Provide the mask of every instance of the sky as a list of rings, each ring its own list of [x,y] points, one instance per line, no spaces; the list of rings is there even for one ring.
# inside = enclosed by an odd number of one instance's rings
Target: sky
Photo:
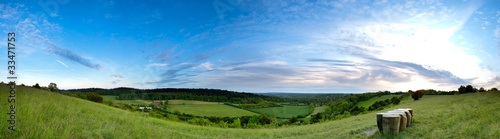
[[[500,87],[500,0],[458,0],[454,1],[426,0],[393,1],[385,0],[342,0],[336,1],[320,0],[215,0],[142,1],[130,0],[1,0],[0,5],[0,28],[5,37],[9,31],[16,33],[16,69],[18,84],[46,86],[53,81],[61,89],[98,87],[103,88],[128,87],[141,88],[209,88],[248,92],[352,93],[358,93],[382,90],[401,91],[422,89],[455,90],[461,85],[471,84],[476,87]],[[1,51],[7,51],[7,38],[2,36]],[[7,64],[8,59],[5,54],[0,60]],[[3,74],[7,77],[7,69],[2,69]]]

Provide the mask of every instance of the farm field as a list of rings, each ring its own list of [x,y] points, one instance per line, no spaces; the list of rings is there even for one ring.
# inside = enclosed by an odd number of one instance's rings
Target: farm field
[[[360,102],[355,106],[368,108],[377,101],[382,101],[387,99],[391,99],[393,97],[399,97],[402,95],[382,95],[384,96],[376,97],[372,98],[366,101]]]
[[[116,96],[112,95],[102,95],[103,99],[113,100],[116,102],[114,103],[121,102],[125,104],[143,105],[148,105],[152,103],[152,101],[138,99],[134,100],[116,100]]]
[[[204,101],[188,100],[168,100],[169,105],[183,105],[198,104],[224,104],[220,102],[208,102]]]
[[[421,100],[415,101],[409,98],[404,99],[401,104],[384,110],[371,112],[343,119],[302,126],[295,126],[276,128],[252,129],[243,129],[223,128],[193,125],[150,117],[141,112],[132,112],[85,100],[37,89],[18,86],[16,90],[16,131],[7,130],[7,123],[2,122],[0,133],[0,138],[278,138],[364,138],[366,138],[365,132],[376,128],[376,113],[398,108],[413,108],[415,113],[413,126],[395,135],[382,135],[377,132],[369,138],[500,138],[500,101],[500,92],[475,93],[469,94],[433,96],[424,95]],[[8,87],[0,84],[0,100],[7,100],[8,94]],[[6,101],[0,101],[1,106],[11,105]],[[7,121],[8,116],[0,116],[0,121]],[[5,112],[9,111],[7,107],[0,107],[0,111]]]
[[[327,107],[328,109],[328,106],[322,106],[318,107],[315,107],[314,111],[310,114],[312,115],[316,114],[320,112],[324,112]]]
[[[215,116],[224,117],[226,116],[231,117],[250,116],[258,114],[253,112],[252,112],[242,109],[226,105],[220,104],[193,104],[191,105],[169,105],[169,109],[172,111],[178,110],[182,113],[191,114],[198,116]]]
[[[304,115],[308,113],[309,109],[309,106],[290,106],[284,105],[281,107],[273,107],[265,108],[251,109],[249,110],[254,111],[260,113],[266,113],[268,116],[275,115],[280,118],[290,118],[295,116],[296,117],[300,115]]]

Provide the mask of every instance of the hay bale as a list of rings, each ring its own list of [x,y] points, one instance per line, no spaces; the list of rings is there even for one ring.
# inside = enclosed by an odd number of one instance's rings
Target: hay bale
[[[398,114],[400,117],[400,124],[399,131],[404,131],[402,130],[406,129],[407,125],[407,121],[408,121],[406,114],[404,111],[394,110],[393,111],[389,111],[386,113],[391,113]]]
[[[406,113],[407,119],[407,123],[406,127],[409,127],[412,121],[412,116],[409,110],[407,109],[398,109],[396,110],[404,111]]]
[[[400,130],[399,128],[400,126],[401,116],[399,114],[393,113],[384,113],[382,116],[382,122],[383,132],[381,133],[385,134],[387,133],[398,134]]]
[[[410,112],[411,118],[409,118],[410,120],[410,124],[413,123],[413,118],[414,116],[413,109],[412,109],[406,108],[408,109],[402,109],[404,110],[408,110]],[[398,110],[399,110],[399,109],[398,108]]]
[[[378,113],[376,114],[377,118],[377,126],[379,130],[380,133],[383,133],[383,128],[382,124],[383,118],[383,114],[386,114],[384,113]]]

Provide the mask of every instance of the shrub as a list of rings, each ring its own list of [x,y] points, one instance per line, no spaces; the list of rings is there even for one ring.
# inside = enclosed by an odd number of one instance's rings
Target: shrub
[[[292,123],[292,124],[298,121],[299,120],[295,117],[293,117],[289,119],[290,123]]]
[[[114,100],[105,100],[104,103],[110,106],[114,106],[115,105]]]
[[[211,122],[209,120],[202,118],[195,118],[188,120],[188,123],[193,124],[207,126],[207,125],[211,125]]]
[[[393,102],[394,105],[396,105],[400,103],[402,101],[399,99],[395,99]]]
[[[422,98],[423,94],[425,90],[418,90],[414,92],[413,91],[412,98],[415,100],[420,100],[418,99]]]
[[[87,98],[88,100],[100,103],[103,103],[103,97],[96,93],[87,93]]]

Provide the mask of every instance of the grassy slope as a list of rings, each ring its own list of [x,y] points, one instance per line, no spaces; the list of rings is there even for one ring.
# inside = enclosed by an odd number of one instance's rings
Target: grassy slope
[[[294,116],[303,115],[307,114],[309,110],[309,106],[290,106],[284,105],[281,107],[272,107],[266,108],[250,109],[253,111],[260,113],[265,113],[268,115],[276,115],[277,117],[284,118],[290,118]]]
[[[366,101],[359,102],[359,103],[355,106],[368,108],[377,101],[383,101],[387,99],[391,99],[393,97],[398,97],[401,95],[383,95],[385,96],[375,97],[370,99]]]
[[[86,138],[90,137],[97,138],[216,138],[356,138],[363,137],[363,131],[376,128],[375,112],[356,116],[340,120],[304,126],[286,127],[274,129],[233,129],[199,126],[147,117],[140,113],[126,111],[79,99],[29,88],[19,88],[17,94],[17,132],[12,132],[7,129],[6,114],[0,115],[0,138],[16,137],[21,138]],[[500,92],[495,93],[471,94],[452,96],[425,96],[419,101],[405,100],[396,107],[409,108],[415,109],[415,124],[410,128],[400,133],[396,138],[478,138],[500,138],[500,124],[498,120],[500,116]],[[0,112],[4,113],[8,112],[7,105],[7,87],[2,85],[0,89]],[[385,137],[377,133],[374,137]]]
[[[243,116],[250,116],[258,114],[253,112],[252,112],[242,109],[226,105],[220,104],[193,104],[191,105],[169,105],[171,111],[172,110],[178,110],[183,113],[189,114],[193,114],[197,116],[218,116],[223,117],[227,116],[232,117],[232,116],[236,117]]]

